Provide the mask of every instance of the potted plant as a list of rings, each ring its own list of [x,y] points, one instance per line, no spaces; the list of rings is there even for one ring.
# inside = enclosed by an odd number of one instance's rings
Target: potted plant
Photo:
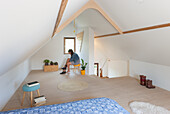
[[[54,65],[53,60],[52,62],[51,60],[50,65]]]
[[[58,62],[54,62],[54,65],[58,65]]]
[[[44,61],[45,65],[48,65],[50,61],[51,60],[45,59]]]
[[[81,59],[82,63],[81,69],[82,67],[81,74],[81,75],[85,75],[85,71],[87,64],[88,63],[85,63],[83,59]]]

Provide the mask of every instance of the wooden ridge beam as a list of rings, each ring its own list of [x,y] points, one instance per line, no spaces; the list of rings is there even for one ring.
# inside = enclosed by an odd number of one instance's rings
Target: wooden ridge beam
[[[53,32],[52,37],[54,36],[57,29],[59,25],[62,18],[64,12],[67,4],[68,2],[68,0],[62,0],[59,11],[55,25]]]
[[[101,7],[93,0],[89,0],[86,4],[75,13],[61,25],[59,26],[57,30],[54,31],[54,35],[56,33],[58,33],[63,29],[76,18],[83,12],[88,9],[95,9],[101,13],[107,20],[109,22],[110,22],[115,29],[118,30],[119,33],[122,34],[123,34],[123,33],[116,23],[101,9],[103,8],[99,8]]]
[[[148,27],[136,29],[128,31],[123,32],[123,34],[133,33],[138,32],[150,30],[162,28],[166,27],[170,27],[170,23],[165,23],[167,24],[156,25]],[[111,33],[113,34],[108,34],[104,35],[96,36],[93,38],[98,38],[107,37],[111,36],[120,35],[120,33]]]
[[[93,8],[100,12],[111,25],[121,34],[123,34],[122,30],[118,27],[118,26],[106,13],[98,4],[93,1]]]

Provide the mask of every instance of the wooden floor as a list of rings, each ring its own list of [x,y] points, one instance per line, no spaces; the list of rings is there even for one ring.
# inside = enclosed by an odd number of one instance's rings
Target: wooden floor
[[[20,106],[22,98],[23,93],[22,90],[22,85],[28,82],[36,80],[40,82],[40,93],[41,95],[45,95],[47,99],[47,103],[46,105],[52,104],[56,104],[86,99],[92,98],[105,97],[110,98],[116,101],[123,107],[128,111],[131,112],[131,111],[128,105],[130,101],[142,101],[151,103],[160,106],[164,107],[170,110],[170,91],[168,91],[161,89],[157,87],[156,89],[147,89],[146,87],[140,86],[138,81],[136,79],[126,76],[128,77],[114,78],[110,79],[108,78],[102,79],[98,77],[94,76],[82,76],[78,74],[74,73],[66,74],[67,75],[62,75],[58,74],[61,72],[54,72],[46,73],[42,71],[32,71],[28,76],[23,83],[10,100],[4,108],[3,111],[11,110],[15,109],[26,108],[30,106],[30,99],[29,95],[26,95],[26,100],[25,98],[24,106]],[[88,88],[80,91],[72,92],[66,92],[58,89],[57,86],[60,83],[69,79],[78,80],[82,80],[87,82],[88,84]],[[36,95],[36,91],[34,95],[35,97]]]

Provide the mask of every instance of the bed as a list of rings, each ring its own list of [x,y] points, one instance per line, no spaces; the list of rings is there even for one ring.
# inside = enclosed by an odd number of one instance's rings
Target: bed
[[[131,114],[127,111],[116,102],[113,100],[108,98],[104,98],[104,97],[102,98],[98,98],[83,100],[71,102],[67,103],[59,104],[50,105],[37,107],[23,109],[11,110],[13,111],[0,112],[0,114],[34,114],[45,114],[43,113],[50,114],[95,114],[93,113],[100,114]]]

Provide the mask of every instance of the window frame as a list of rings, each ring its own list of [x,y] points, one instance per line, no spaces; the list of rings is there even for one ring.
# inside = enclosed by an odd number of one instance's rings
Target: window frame
[[[74,39],[74,48],[73,52],[76,52],[76,37],[64,37],[64,54],[69,54],[68,52],[66,53],[65,52],[66,42],[65,44],[66,40],[67,39]]]

